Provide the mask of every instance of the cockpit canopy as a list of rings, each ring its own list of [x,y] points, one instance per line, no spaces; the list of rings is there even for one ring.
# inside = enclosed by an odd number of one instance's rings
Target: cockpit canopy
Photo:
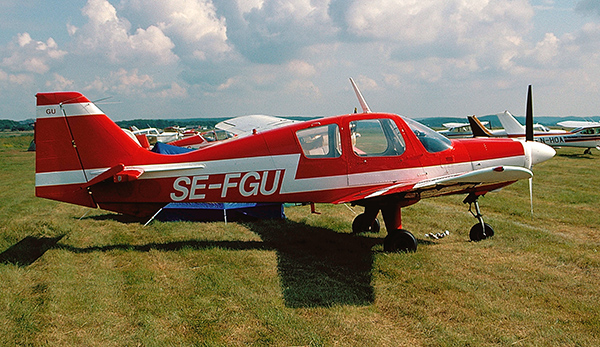
[[[424,125],[409,118],[402,117],[407,124],[427,151],[431,153],[441,152],[452,147],[452,143],[449,139]]]

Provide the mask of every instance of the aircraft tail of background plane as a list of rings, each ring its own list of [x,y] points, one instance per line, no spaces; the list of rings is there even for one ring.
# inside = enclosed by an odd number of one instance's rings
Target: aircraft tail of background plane
[[[525,126],[521,125],[511,113],[507,111],[502,112],[504,113],[497,114],[497,116],[506,131],[507,135],[518,135],[523,136],[526,132]]]
[[[135,156],[147,156],[149,152],[141,147],[136,141],[131,138],[111,120],[93,103],[79,92],[54,92],[50,93],[37,93],[37,99],[35,132],[36,152],[36,196],[92,207],[97,206],[87,188],[96,183],[121,173],[121,179],[127,179],[128,173],[123,171],[124,167],[122,163]]]
[[[486,128],[485,127],[476,116],[467,116],[471,129],[474,138],[475,137],[493,137],[493,134]]]

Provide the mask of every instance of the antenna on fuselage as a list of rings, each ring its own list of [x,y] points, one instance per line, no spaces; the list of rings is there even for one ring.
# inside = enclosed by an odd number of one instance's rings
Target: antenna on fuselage
[[[357,86],[352,78],[350,78],[350,81],[363,111],[363,113],[370,113],[372,112],[369,107],[361,93]]]

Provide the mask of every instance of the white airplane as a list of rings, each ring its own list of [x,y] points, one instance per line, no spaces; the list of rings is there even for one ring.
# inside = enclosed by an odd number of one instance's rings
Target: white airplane
[[[600,125],[589,127],[575,129],[572,131],[554,130],[538,125],[538,131],[533,130],[528,134],[524,126],[519,123],[508,111],[497,115],[506,131],[506,135],[492,134],[486,129],[478,125],[470,119],[471,126],[479,129],[473,129],[474,136],[488,136],[486,137],[504,136],[512,138],[532,138],[534,141],[543,143],[555,147],[575,147],[586,148],[583,154],[591,154],[591,148],[596,148],[600,150]],[[533,123],[533,110],[531,98],[531,86],[529,86],[527,97],[527,105],[526,118],[530,118]]]
[[[506,135],[509,137],[525,137],[525,126],[520,124],[512,114],[508,111],[503,111],[505,112],[497,114],[497,116],[505,130]],[[541,124],[537,123],[534,126],[534,135],[549,135],[564,134],[568,132],[561,130],[557,130],[551,129]]]
[[[472,133],[471,128],[469,123],[448,122],[450,123],[444,123],[443,125],[446,129],[437,132],[449,138],[457,138],[472,137]],[[489,122],[482,122],[483,125],[487,125]]]
[[[178,132],[170,132],[160,131],[156,128],[151,127],[143,129],[139,129],[132,125],[131,130],[134,135],[145,135],[150,143],[151,144],[158,142],[168,143],[169,142],[175,141],[181,138],[183,136]]]
[[[245,115],[222,121],[215,125],[215,128],[220,129],[240,137],[251,135],[259,131],[263,131],[287,125],[302,122],[294,120],[266,115]]]
[[[576,128],[580,128],[595,127],[600,126],[600,122],[592,121],[565,121],[561,122],[558,122],[557,125],[561,126],[561,127],[574,129]]]

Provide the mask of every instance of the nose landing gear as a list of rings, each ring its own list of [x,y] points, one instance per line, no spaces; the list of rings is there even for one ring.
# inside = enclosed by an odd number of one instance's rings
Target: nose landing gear
[[[471,229],[469,234],[471,241],[477,242],[493,236],[494,232],[493,228],[488,224],[484,222],[483,217],[480,211],[478,200],[479,196],[474,193],[470,193],[463,201],[463,203],[469,203],[469,212],[479,221]],[[475,206],[475,213],[472,209],[473,205]]]

